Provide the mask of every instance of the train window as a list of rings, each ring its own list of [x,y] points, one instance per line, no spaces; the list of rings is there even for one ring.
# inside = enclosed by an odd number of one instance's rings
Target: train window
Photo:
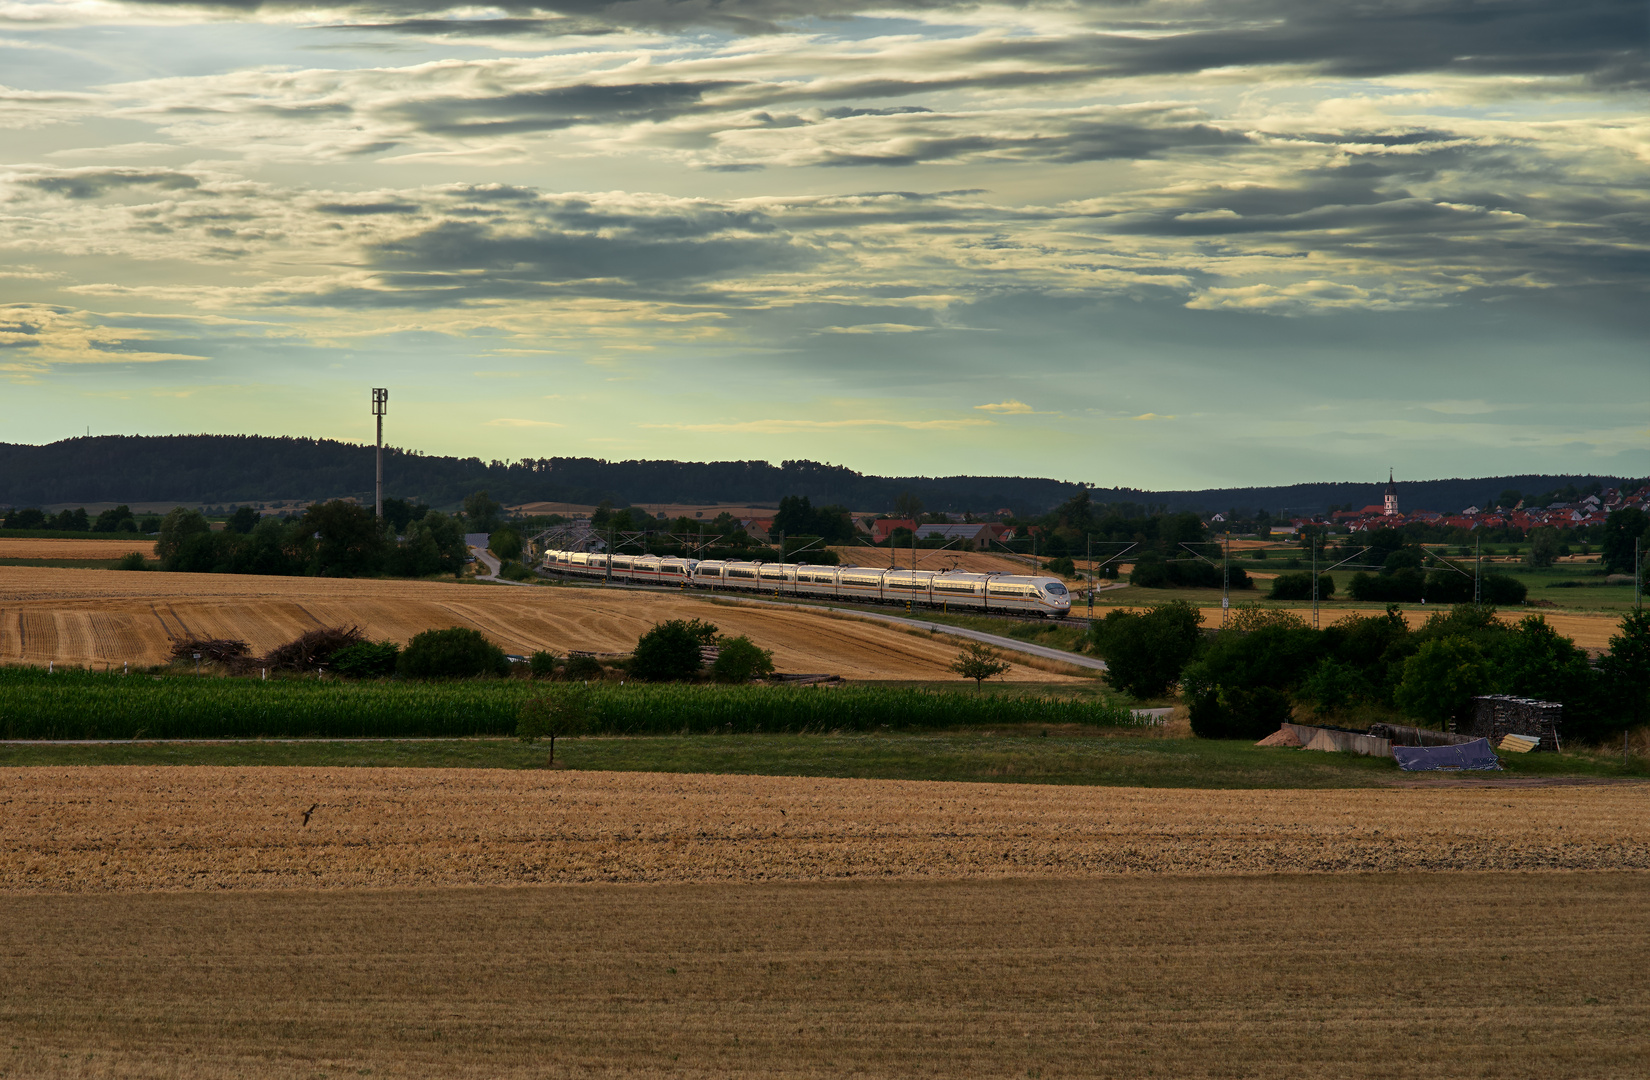
[[[1067,590],[1065,586],[1056,582],[1046,584],[1045,591],[1054,596],[1062,596],[1067,595]]]

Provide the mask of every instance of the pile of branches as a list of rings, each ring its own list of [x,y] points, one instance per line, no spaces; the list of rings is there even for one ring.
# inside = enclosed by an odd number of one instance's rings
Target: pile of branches
[[[192,661],[198,656],[201,660],[225,665],[233,669],[247,666],[252,663],[249,644],[243,641],[230,639],[173,638],[170,654],[174,660]]]
[[[347,646],[362,642],[365,638],[364,632],[357,626],[344,627],[323,627],[310,631],[270,652],[257,662],[261,666],[277,670],[312,671],[330,663],[333,654]]]

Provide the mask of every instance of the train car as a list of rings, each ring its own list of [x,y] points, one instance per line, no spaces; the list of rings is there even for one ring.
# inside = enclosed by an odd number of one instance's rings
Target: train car
[[[1012,575],[770,563],[739,560],[703,560],[556,551],[546,551],[542,559],[545,569],[574,576],[783,596],[790,595],[854,602],[903,604],[911,609],[922,608],[1063,618],[1070,613],[1070,595],[1063,583],[1051,576]]]

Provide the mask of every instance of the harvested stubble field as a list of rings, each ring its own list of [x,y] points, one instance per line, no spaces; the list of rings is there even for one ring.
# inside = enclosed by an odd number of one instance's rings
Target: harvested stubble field
[[[911,882],[199,895],[0,897],[0,1074],[19,1077],[202,1078],[659,1076],[682,1077],[1367,1077],[1606,1078],[1643,1076],[1650,1002],[1643,958],[1650,947],[1650,879],[1641,874],[1390,875]]]
[[[1501,621],[1511,624],[1530,614],[1539,614],[1559,633],[1574,640],[1579,647],[1596,651],[1608,648],[1609,638],[1618,631],[1621,613],[1582,614],[1508,607],[1497,613]],[[1104,600],[1097,600],[1096,615],[1101,617],[1109,610],[1143,610],[1156,601],[1151,596],[1151,590],[1129,588],[1099,594]],[[1361,608],[1333,607],[1320,608],[1320,622],[1324,627],[1349,618],[1383,615],[1385,609],[1377,604]],[[1431,615],[1449,610],[1448,606],[1438,604],[1426,610],[1416,605],[1405,605],[1401,613],[1411,630],[1420,629]],[[1199,607],[1205,629],[1221,627],[1222,608],[1216,605]],[[1291,610],[1309,623],[1311,616],[1310,605],[1284,603],[1276,606]],[[1239,598],[1238,602],[1265,599],[1261,594]],[[1074,607],[1074,612],[1086,613],[1086,609]]]
[[[1049,877],[1080,878],[1119,874],[1650,869],[1650,785],[1504,790],[1323,790],[1217,791],[598,772],[413,769],[220,768],[200,767],[0,769],[7,826],[0,838],[0,892],[389,888],[562,883],[735,883],[845,879]]]
[[[586,650],[597,652],[628,652],[642,632],[665,618],[700,618],[772,650],[780,672],[825,672],[855,679],[906,680],[955,679],[947,669],[960,647],[954,640],[915,635],[887,625],[852,619],[832,619],[816,611],[713,603],[699,596],[582,588],[522,588],[424,581],[329,579],[0,567],[0,663],[66,664],[96,667],[163,663],[172,637],[240,638],[259,654],[319,626],[360,624],[370,637],[404,642],[424,629],[457,626],[477,628],[510,652]],[[1066,681],[1073,677],[1017,661],[1005,678],[1014,681]]]
[[[154,558],[154,540],[146,536],[131,535],[118,539],[94,538],[0,538],[0,559],[107,560],[117,560],[129,552],[137,551],[147,558]]]

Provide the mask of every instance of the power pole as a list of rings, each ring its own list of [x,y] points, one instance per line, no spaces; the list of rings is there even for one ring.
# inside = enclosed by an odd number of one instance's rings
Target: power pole
[[[1635,593],[1635,609],[1642,609],[1642,572],[1640,562],[1640,553],[1642,537],[1635,538],[1634,569]]]
[[[614,528],[610,525],[607,532],[607,542],[604,563],[604,584],[611,583],[612,560],[614,552]]]
[[[387,407],[387,388],[372,388],[372,412],[376,420],[376,474],[375,497],[375,516],[381,524],[383,515],[382,507],[383,499],[383,465],[382,454],[383,432],[383,420]]]
[[[1474,601],[1475,606],[1481,605],[1481,533],[1475,537]]]
[[[1224,534],[1223,551],[1223,591],[1222,614],[1222,630],[1227,626],[1227,615],[1230,603],[1229,545],[1231,540],[1229,530]]]
[[[1092,621],[1093,616],[1094,594],[1097,584],[1097,573],[1093,563],[1092,554],[1092,533],[1086,537],[1086,560],[1088,567],[1089,587],[1087,596],[1088,616]]]
[[[1312,580],[1312,625],[1314,630],[1320,629],[1319,603],[1319,577],[1317,569],[1318,543],[1318,537],[1312,525],[1308,525],[1308,534],[1311,548],[1312,560],[1311,576]]]

